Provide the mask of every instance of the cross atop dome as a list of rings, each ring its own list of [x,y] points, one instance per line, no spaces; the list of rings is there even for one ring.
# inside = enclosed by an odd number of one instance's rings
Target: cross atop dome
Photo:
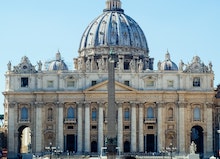
[[[124,12],[123,8],[122,10],[121,7],[121,1],[119,0],[106,0],[106,9],[104,9],[104,12],[109,11],[117,11]]]

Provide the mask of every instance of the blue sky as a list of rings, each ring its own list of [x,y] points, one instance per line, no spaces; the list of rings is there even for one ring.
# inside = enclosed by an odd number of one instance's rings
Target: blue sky
[[[37,65],[38,60],[46,61],[54,58],[58,48],[63,58],[72,70],[73,66],[73,58],[78,57],[78,49],[81,37],[85,29],[91,21],[101,14],[105,6],[105,0],[52,0],[0,0],[0,91],[3,92],[5,87],[5,79],[4,75],[7,69],[7,64],[10,60],[13,66],[19,63],[22,56],[28,56],[33,65]],[[219,56],[220,48],[220,0],[141,0],[131,1],[122,0],[122,7],[127,15],[133,18],[140,26],[144,32],[147,39],[151,57],[155,58],[155,65],[154,69],[157,69],[156,65],[159,60],[164,60],[165,53],[169,50],[172,59],[177,65],[182,58],[184,63],[191,62],[193,56],[198,55],[205,64],[212,62],[215,75],[215,86],[220,82],[220,72],[217,71],[220,66]],[[0,114],[3,114],[3,107],[4,97],[0,94]]]

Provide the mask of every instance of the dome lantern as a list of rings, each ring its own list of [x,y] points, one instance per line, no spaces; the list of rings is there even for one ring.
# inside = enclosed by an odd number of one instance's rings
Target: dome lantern
[[[106,3],[106,9],[104,9],[104,12],[109,11],[119,11],[124,12],[122,8],[121,10],[121,1],[119,0],[107,0]]]

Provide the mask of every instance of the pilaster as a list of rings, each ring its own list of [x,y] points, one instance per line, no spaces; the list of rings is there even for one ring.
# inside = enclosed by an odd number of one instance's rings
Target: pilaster
[[[118,103],[118,135],[117,133],[118,138],[117,142],[119,142],[117,144],[119,148],[120,146],[120,150],[123,151],[124,147],[123,149],[123,122],[122,107],[122,103]]]
[[[136,152],[137,145],[136,132],[136,103],[131,103],[131,152]]]
[[[139,126],[139,138],[138,136],[139,142],[138,141],[139,144],[139,152],[144,152],[144,148],[143,135],[143,119],[144,121],[143,114],[143,104],[139,104],[139,122],[138,120]]]
[[[103,103],[99,103],[99,111],[98,126],[98,150],[99,154],[101,151],[101,147],[103,147],[103,120],[104,122],[103,115]]]
[[[77,152],[80,153],[82,152],[83,144],[82,146],[83,141],[83,137],[82,136],[83,132],[82,121],[82,105],[83,105],[82,103],[78,103],[77,110],[78,110],[77,115]]]
[[[84,142],[85,152],[90,152],[90,103],[86,103],[85,106],[85,134],[84,138],[85,136]]]

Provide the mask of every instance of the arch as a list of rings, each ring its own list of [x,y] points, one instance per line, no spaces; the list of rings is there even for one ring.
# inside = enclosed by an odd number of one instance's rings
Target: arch
[[[204,151],[204,146],[203,137],[204,133],[203,135],[203,128],[201,126],[195,125],[197,126],[193,126],[191,129],[191,143],[193,140],[197,147],[196,153],[200,153],[198,154],[202,155]]]
[[[124,144],[124,152],[130,152],[130,142],[129,141],[125,141]]]
[[[23,125],[19,127],[18,130],[18,153],[30,153],[31,151],[31,131],[30,127],[26,126],[27,125]]]
[[[97,143],[96,141],[92,141],[91,144],[91,152],[98,152],[98,149],[97,146],[98,148]]]

